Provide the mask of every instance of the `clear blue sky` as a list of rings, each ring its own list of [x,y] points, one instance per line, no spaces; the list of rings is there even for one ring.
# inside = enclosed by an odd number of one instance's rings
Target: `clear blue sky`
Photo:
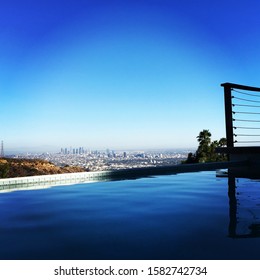
[[[110,148],[114,149],[145,148],[188,148],[197,146],[196,137],[202,129],[210,129],[213,140],[225,136],[223,90],[219,85],[224,82],[231,82],[260,87],[260,16],[260,2],[256,0],[235,1],[227,0],[210,1],[206,0],[117,0],[100,1],[96,0],[11,0],[5,1],[1,0],[0,16],[0,140],[4,140],[6,150],[25,148],[29,150],[44,146],[57,147],[82,146],[93,149]]]

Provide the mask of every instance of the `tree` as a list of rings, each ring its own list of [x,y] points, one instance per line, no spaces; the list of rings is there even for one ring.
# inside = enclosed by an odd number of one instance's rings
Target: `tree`
[[[0,163],[0,178],[6,178],[8,177],[9,169],[9,164],[7,163]]]
[[[209,130],[205,130],[201,131],[197,137],[197,139],[199,143],[199,145],[195,153],[190,153],[189,152],[187,160],[183,162],[186,163],[197,163],[210,162],[223,161],[227,160],[227,159],[226,155],[216,153],[215,150],[217,147],[221,147],[226,146],[226,138],[222,138],[218,141],[216,140],[212,142],[211,141],[211,134]]]
[[[210,130],[202,130],[197,137],[199,144],[198,148],[195,154],[196,161],[199,162],[203,162],[207,161],[209,154],[211,154],[211,145],[210,147],[211,139],[211,133],[208,131]]]
[[[209,144],[211,141],[211,132],[210,134],[209,130],[207,130],[203,129],[205,130],[201,131],[197,137],[199,144],[200,145],[209,145]]]

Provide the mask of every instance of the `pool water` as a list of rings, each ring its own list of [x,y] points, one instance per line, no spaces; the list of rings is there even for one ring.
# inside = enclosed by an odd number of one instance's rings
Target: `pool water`
[[[228,195],[228,178],[216,178],[216,172],[211,171],[162,176],[132,180],[102,182],[64,186],[58,186],[47,189],[17,191],[5,193],[0,193],[0,259],[156,259],[260,259],[260,240],[257,233],[260,203],[260,182],[246,179],[236,179],[236,205],[232,204]],[[250,235],[250,224],[255,226],[254,234]]]

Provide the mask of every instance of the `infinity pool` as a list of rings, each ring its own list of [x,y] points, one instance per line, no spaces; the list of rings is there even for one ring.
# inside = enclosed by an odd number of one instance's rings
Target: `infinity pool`
[[[234,198],[228,196],[228,178],[218,178],[215,171],[209,171],[129,180],[91,183],[66,186],[58,186],[47,189],[17,191],[5,193],[0,193],[0,259],[260,259],[260,239],[258,238],[260,210],[260,182],[241,178],[235,180],[236,188]]]

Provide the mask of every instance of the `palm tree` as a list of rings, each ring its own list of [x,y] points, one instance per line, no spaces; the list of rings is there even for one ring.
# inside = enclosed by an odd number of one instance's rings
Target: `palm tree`
[[[221,138],[218,143],[219,148],[220,147],[223,147],[227,145],[227,139],[225,138]]]
[[[187,160],[183,163],[196,163],[211,162],[227,160],[225,155],[219,154],[216,153],[215,150],[217,147],[221,147],[226,146],[226,138],[222,138],[218,141],[214,140],[216,141],[211,142],[211,134],[209,130],[205,130],[201,131],[197,137],[198,143],[199,141],[199,146],[194,154],[190,153],[189,152]]]
[[[208,161],[209,155],[211,151],[210,152],[211,134],[209,131],[210,130],[202,130],[197,137],[199,144],[198,148],[196,152],[196,158],[197,162],[204,162]]]
[[[211,141],[211,132],[210,134],[209,130],[207,130],[203,129],[205,130],[201,131],[197,137],[199,144],[199,145],[203,146],[204,145],[209,145]]]

